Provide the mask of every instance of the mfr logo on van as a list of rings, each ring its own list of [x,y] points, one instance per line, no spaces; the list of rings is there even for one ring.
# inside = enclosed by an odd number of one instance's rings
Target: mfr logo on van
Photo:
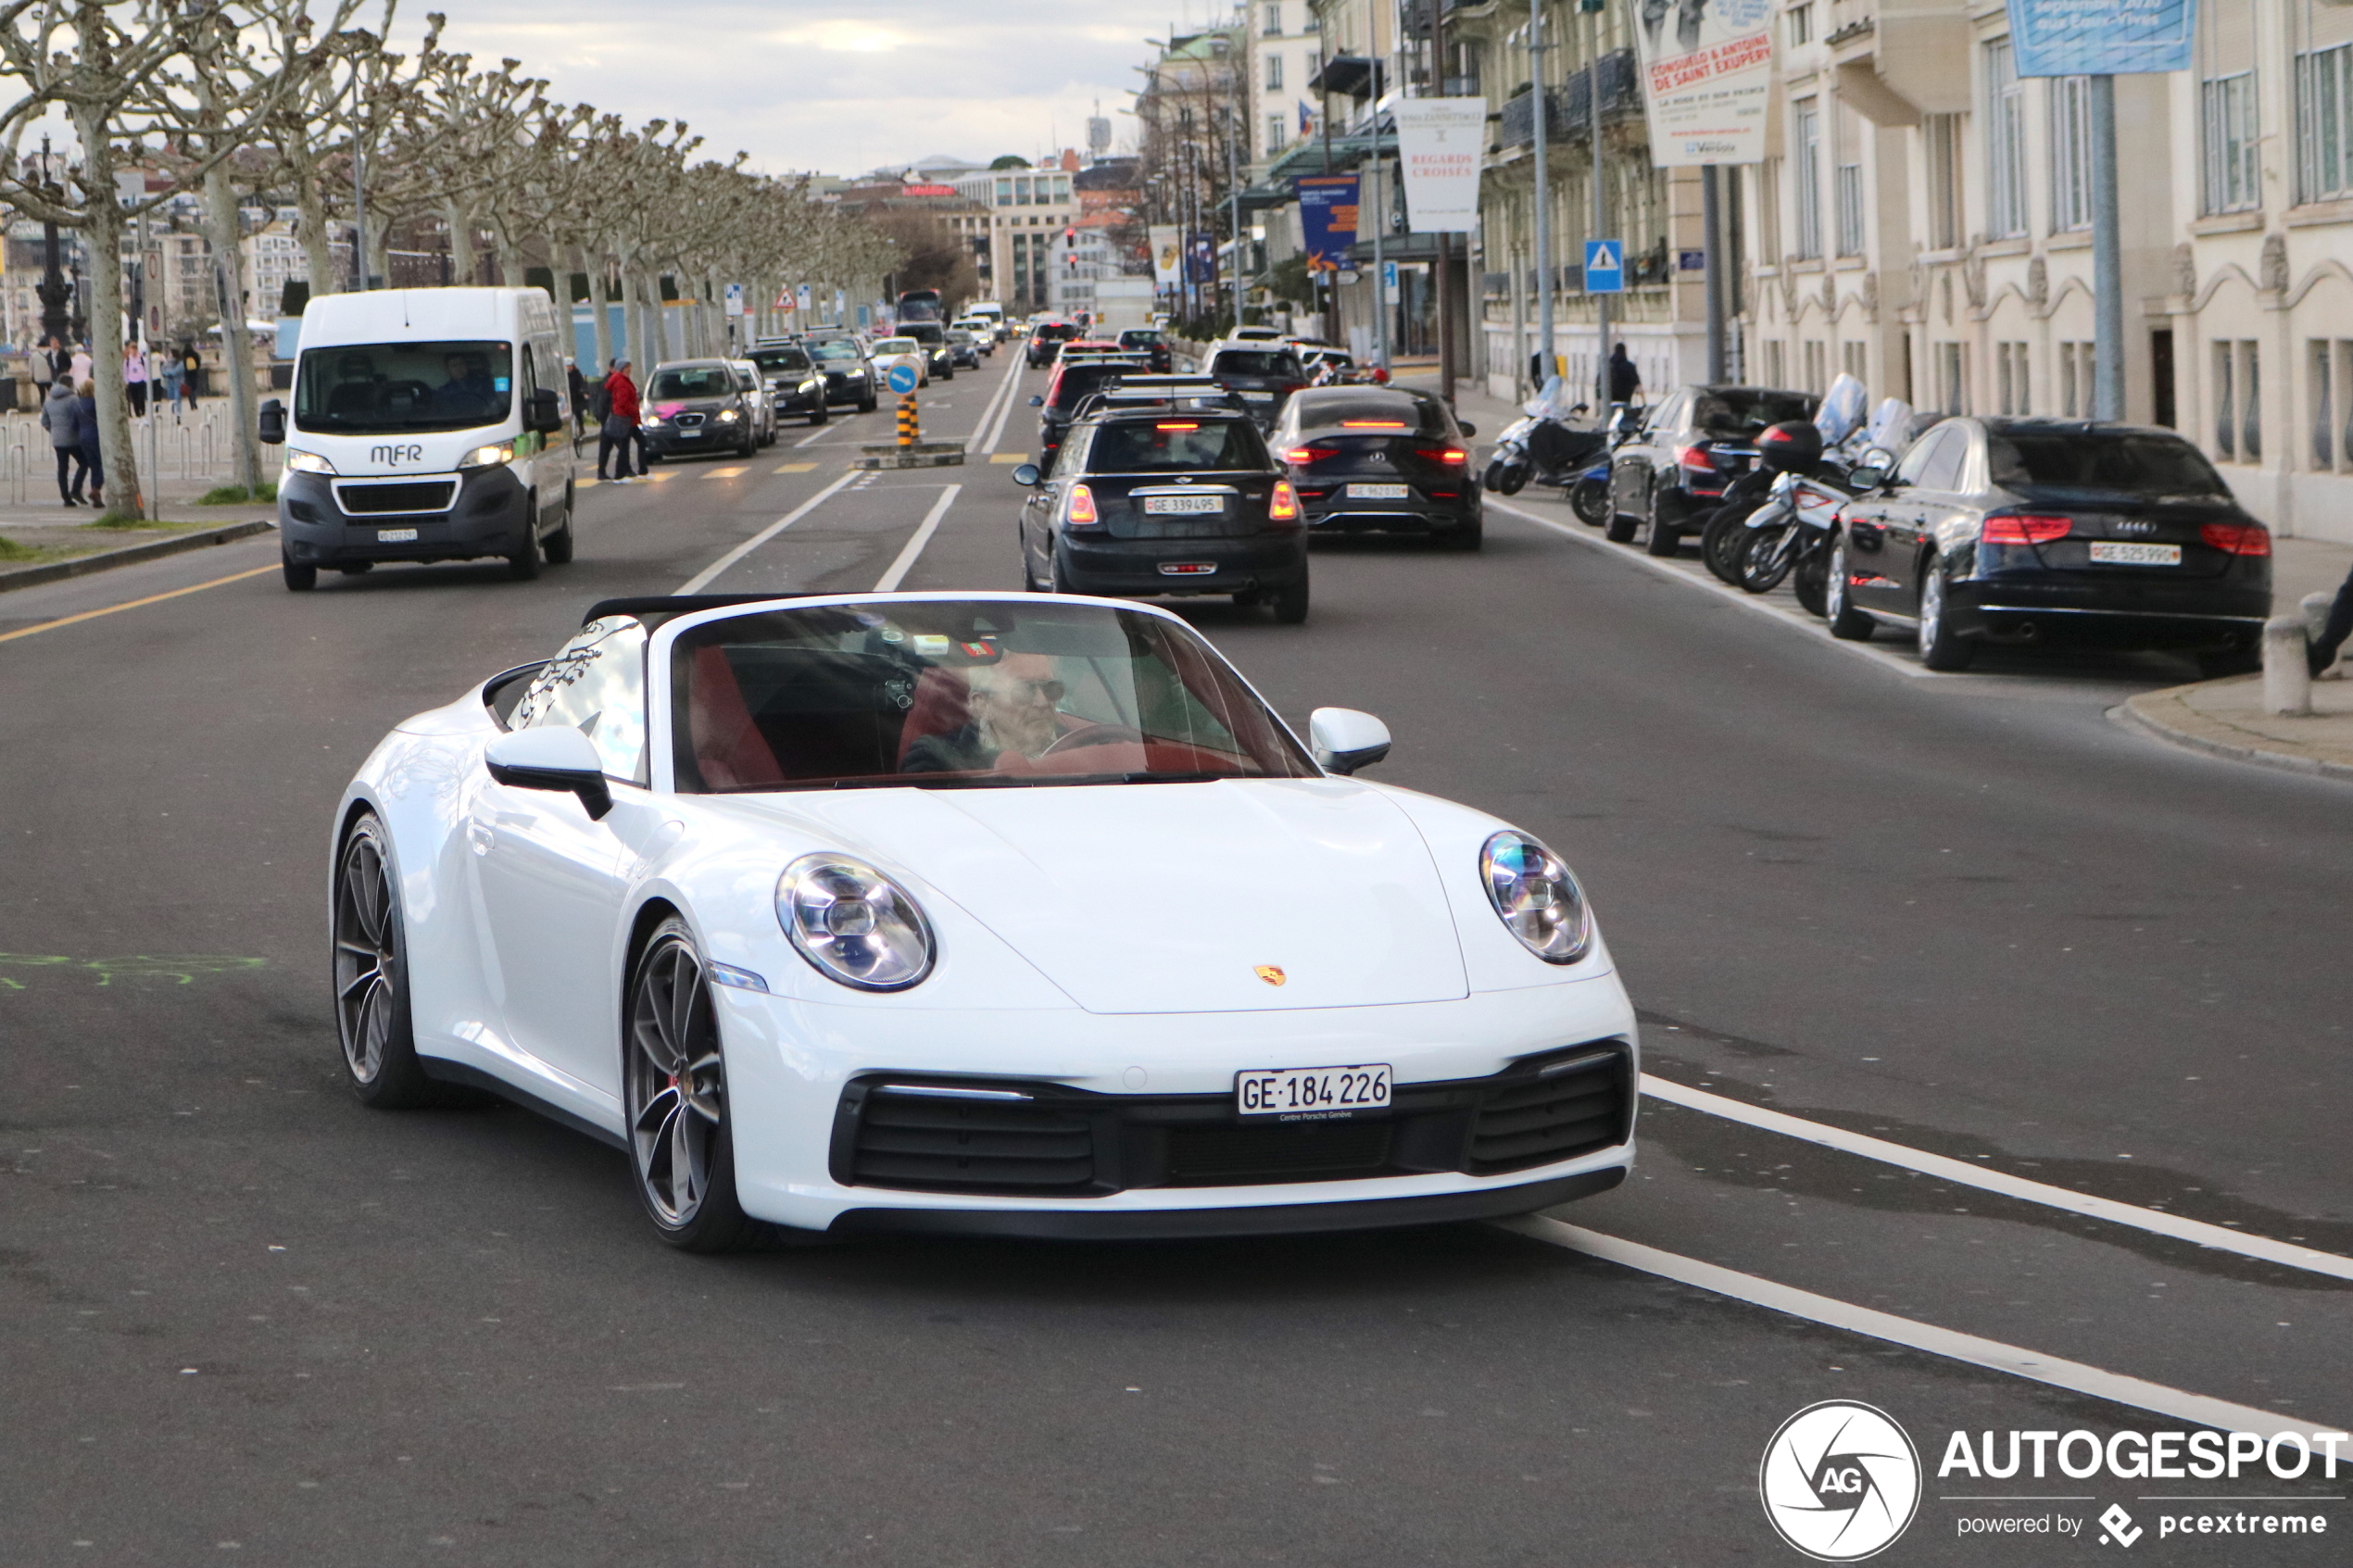
[[[405,462],[417,463],[423,461],[423,447],[420,445],[386,445],[371,447],[368,461],[372,464],[395,465]]]

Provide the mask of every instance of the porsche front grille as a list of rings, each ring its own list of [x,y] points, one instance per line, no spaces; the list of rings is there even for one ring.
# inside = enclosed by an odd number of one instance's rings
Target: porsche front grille
[[[835,1180],[845,1185],[1006,1197],[1095,1197],[1135,1188],[1230,1186],[1352,1180],[1438,1172],[1497,1174],[1551,1164],[1622,1144],[1630,1136],[1634,1110],[1631,1054],[1624,1043],[1609,1039],[1529,1059],[1490,1077],[1397,1085],[1390,1115],[1361,1121],[1269,1125],[1238,1120],[1230,1095],[1105,1095],[1030,1081],[940,1079],[916,1075],[875,1075],[853,1081],[838,1103],[830,1162]]]

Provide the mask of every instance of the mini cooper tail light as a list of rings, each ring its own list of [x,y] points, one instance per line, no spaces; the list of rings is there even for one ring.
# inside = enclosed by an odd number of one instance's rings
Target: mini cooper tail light
[[[1277,481],[1270,498],[1268,515],[1271,522],[1296,522],[1300,517],[1300,508],[1297,494],[1288,480]]]
[[[1508,829],[1490,836],[1480,853],[1480,875],[1491,904],[1511,934],[1535,956],[1550,963],[1567,964],[1583,958],[1592,947],[1592,928],[1589,910],[1576,882],[1564,862],[1536,838]]]
[[[1998,514],[1985,518],[1980,541],[1986,545],[2037,546],[2053,542],[2068,536],[2072,530],[2072,520],[2068,518],[2020,514]]]
[[[871,991],[901,991],[919,984],[933,971],[937,945],[924,912],[909,895],[870,866],[847,856],[820,853],[800,857],[784,870],[775,891],[777,920],[798,953],[826,977],[851,988]]]
[[[1090,489],[1084,483],[1074,485],[1069,493],[1064,520],[1067,526],[1074,528],[1092,528],[1100,526],[1100,514]]]
[[[2232,555],[2246,557],[2269,557],[2271,553],[2271,536],[2266,527],[2257,524],[2208,523],[2201,525],[2200,535],[2206,545]]]

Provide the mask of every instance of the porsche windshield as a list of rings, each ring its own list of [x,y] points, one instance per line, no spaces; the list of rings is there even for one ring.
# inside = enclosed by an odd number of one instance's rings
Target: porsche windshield
[[[365,435],[460,430],[501,423],[508,418],[511,400],[512,354],[510,343],[487,341],[434,341],[325,346],[303,350],[297,376],[295,421],[300,430],[321,433]]]
[[[831,606],[734,616],[682,633],[673,646],[672,674],[675,786],[682,792],[723,793],[856,787],[977,787],[1319,776],[1295,742],[1214,653],[1187,629],[1155,615],[1104,607],[978,600]]]

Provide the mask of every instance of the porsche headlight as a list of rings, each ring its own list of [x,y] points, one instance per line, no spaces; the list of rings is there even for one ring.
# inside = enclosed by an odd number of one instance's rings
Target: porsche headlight
[[[831,980],[863,991],[898,991],[919,985],[933,969],[937,947],[928,922],[912,897],[872,868],[847,856],[821,853],[801,857],[785,869],[776,889],[776,907],[779,922],[799,954]]]
[[[1592,921],[1580,890],[1564,862],[1537,839],[1510,829],[1490,836],[1480,854],[1481,877],[1491,903],[1506,927],[1534,955],[1551,963],[1568,964],[1585,956],[1592,943]]]
[[[338,471],[329,459],[320,455],[289,447],[284,456],[284,466],[289,470],[334,476]]]
[[[512,461],[515,456],[515,443],[511,440],[478,446],[460,458],[456,466],[459,470],[473,470],[505,465]]]

